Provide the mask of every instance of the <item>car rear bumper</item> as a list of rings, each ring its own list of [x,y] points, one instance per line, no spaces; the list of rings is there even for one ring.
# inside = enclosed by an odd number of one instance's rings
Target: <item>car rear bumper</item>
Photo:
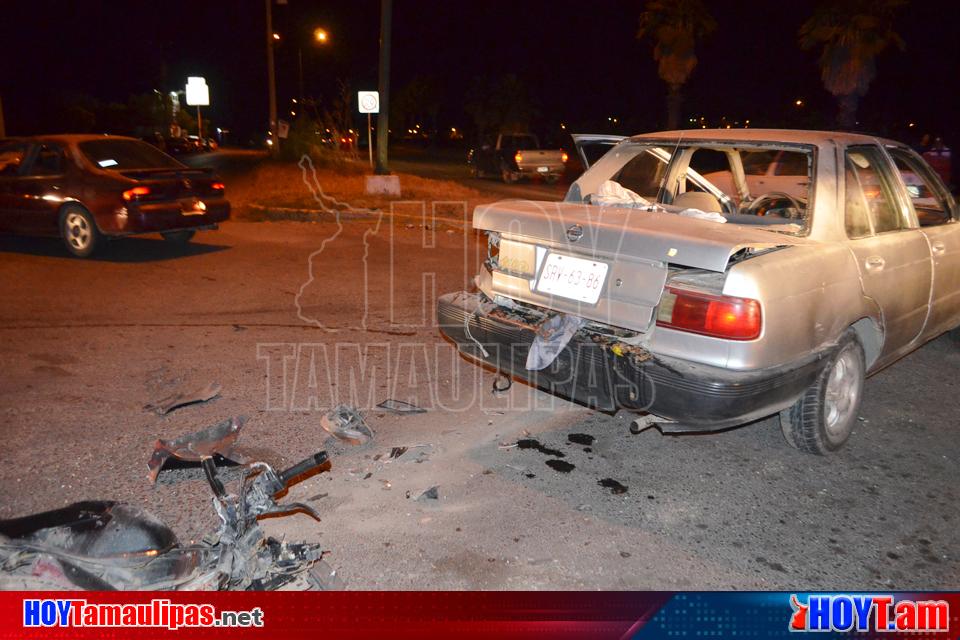
[[[518,166],[519,172],[524,176],[532,177],[537,175],[544,176],[557,176],[565,174],[565,165],[553,165],[543,164],[544,165],[533,164],[529,165],[522,165]],[[540,171],[540,167],[546,167],[547,171]]]
[[[611,350],[613,345],[596,342],[582,332],[578,332],[550,366],[541,371],[528,371],[525,366],[527,354],[536,334],[531,327],[512,321],[506,322],[480,310],[482,302],[490,302],[480,294],[460,292],[443,296],[438,301],[438,322],[441,332],[456,344],[464,355],[489,363],[503,372],[519,377],[551,393],[606,411],[622,408],[647,412],[677,422],[666,427],[674,431],[707,431],[728,428],[770,415],[793,404],[815,380],[832,350],[824,350],[799,363],[752,371],[734,371],[651,354],[632,348]]]
[[[102,231],[108,235],[127,235],[143,233],[172,231],[186,229],[210,228],[230,218],[230,204],[226,201],[205,202],[206,210],[201,214],[184,211],[179,203],[161,203],[141,204],[115,213],[112,227],[102,225]]]

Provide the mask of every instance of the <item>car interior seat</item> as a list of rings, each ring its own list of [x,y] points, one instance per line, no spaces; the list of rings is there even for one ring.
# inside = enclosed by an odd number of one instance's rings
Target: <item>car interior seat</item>
[[[722,213],[722,207],[718,199],[710,193],[698,191],[689,191],[680,194],[674,199],[673,204],[682,209],[695,209],[706,212]]]

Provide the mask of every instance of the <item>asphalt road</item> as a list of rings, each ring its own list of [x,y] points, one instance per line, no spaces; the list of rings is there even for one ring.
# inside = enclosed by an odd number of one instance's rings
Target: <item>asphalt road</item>
[[[322,513],[320,524],[301,514],[267,521],[268,530],[289,540],[318,540],[331,550],[329,561],[351,588],[366,589],[755,589],[960,589],[957,470],[960,349],[943,337],[868,381],[861,420],[848,446],[831,458],[812,457],[788,448],[773,419],[715,435],[665,437],[656,432],[628,435],[629,415],[609,416],[561,401],[517,383],[504,398],[490,395],[491,374],[459,358],[432,325],[434,295],[465,286],[480,260],[481,245],[474,236],[373,223],[229,223],[181,250],[151,236],[117,242],[95,260],[68,259],[56,241],[0,238],[0,438],[0,517],[12,517],[85,499],[116,499],[147,507],[172,525],[183,540],[196,539],[217,524],[201,472],[196,468],[165,470],[155,488],[146,481],[146,462],[157,437],[171,438],[238,414],[250,417],[240,441],[273,464],[290,464],[322,448],[332,452],[332,470],[295,485],[286,499],[305,501]],[[330,440],[318,424],[322,411],[341,401],[362,407],[376,438],[356,448]],[[224,385],[221,398],[161,418],[144,411],[142,405],[181,387],[202,386],[211,380]],[[387,397],[407,400],[428,409],[423,415],[396,416],[374,408]],[[534,438],[574,466],[566,473],[546,464],[558,457],[513,446],[519,438]],[[569,442],[571,433],[594,436],[590,446]],[[621,494],[597,483],[609,478],[628,489]],[[415,499],[436,485],[438,499]],[[392,459],[393,447],[408,449]]]

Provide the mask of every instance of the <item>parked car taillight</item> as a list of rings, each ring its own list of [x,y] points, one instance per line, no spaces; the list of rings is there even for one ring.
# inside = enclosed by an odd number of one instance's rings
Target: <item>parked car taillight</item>
[[[710,294],[669,287],[663,293],[657,317],[657,325],[693,333],[734,340],[751,340],[760,336],[762,325],[762,314],[758,300]]]
[[[225,190],[225,184],[222,182],[214,182],[211,184],[211,188],[216,191],[221,191],[221,192]]]
[[[128,202],[139,200],[144,196],[149,195],[151,192],[149,187],[143,186],[138,186],[127,190],[122,193],[123,199]]]
[[[561,160],[564,164],[568,161],[569,157],[567,153],[565,151],[561,150]]]
[[[523,158],[522,152],[518,151],[515,154],[514,159],[517,164],[521,163]]]

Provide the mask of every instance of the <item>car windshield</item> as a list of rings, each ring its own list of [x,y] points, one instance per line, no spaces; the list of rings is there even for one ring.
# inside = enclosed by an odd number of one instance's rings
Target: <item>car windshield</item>
[[[616,146],[582,175],[568,194],[568,199],[600,205],[663,210],[725,223],[762,226],[785,233],[802,233],[807,227],[813,170],[814,150],[811,146],[711,141],[685,142],[678,144],[627,141]]]
[[[112,170],[153,169],[180,169],[183,165],[154,147],[141,141],[131,140],[103,139],[82,142],[78,145],[81,151],[92,163],[101,168]]]

